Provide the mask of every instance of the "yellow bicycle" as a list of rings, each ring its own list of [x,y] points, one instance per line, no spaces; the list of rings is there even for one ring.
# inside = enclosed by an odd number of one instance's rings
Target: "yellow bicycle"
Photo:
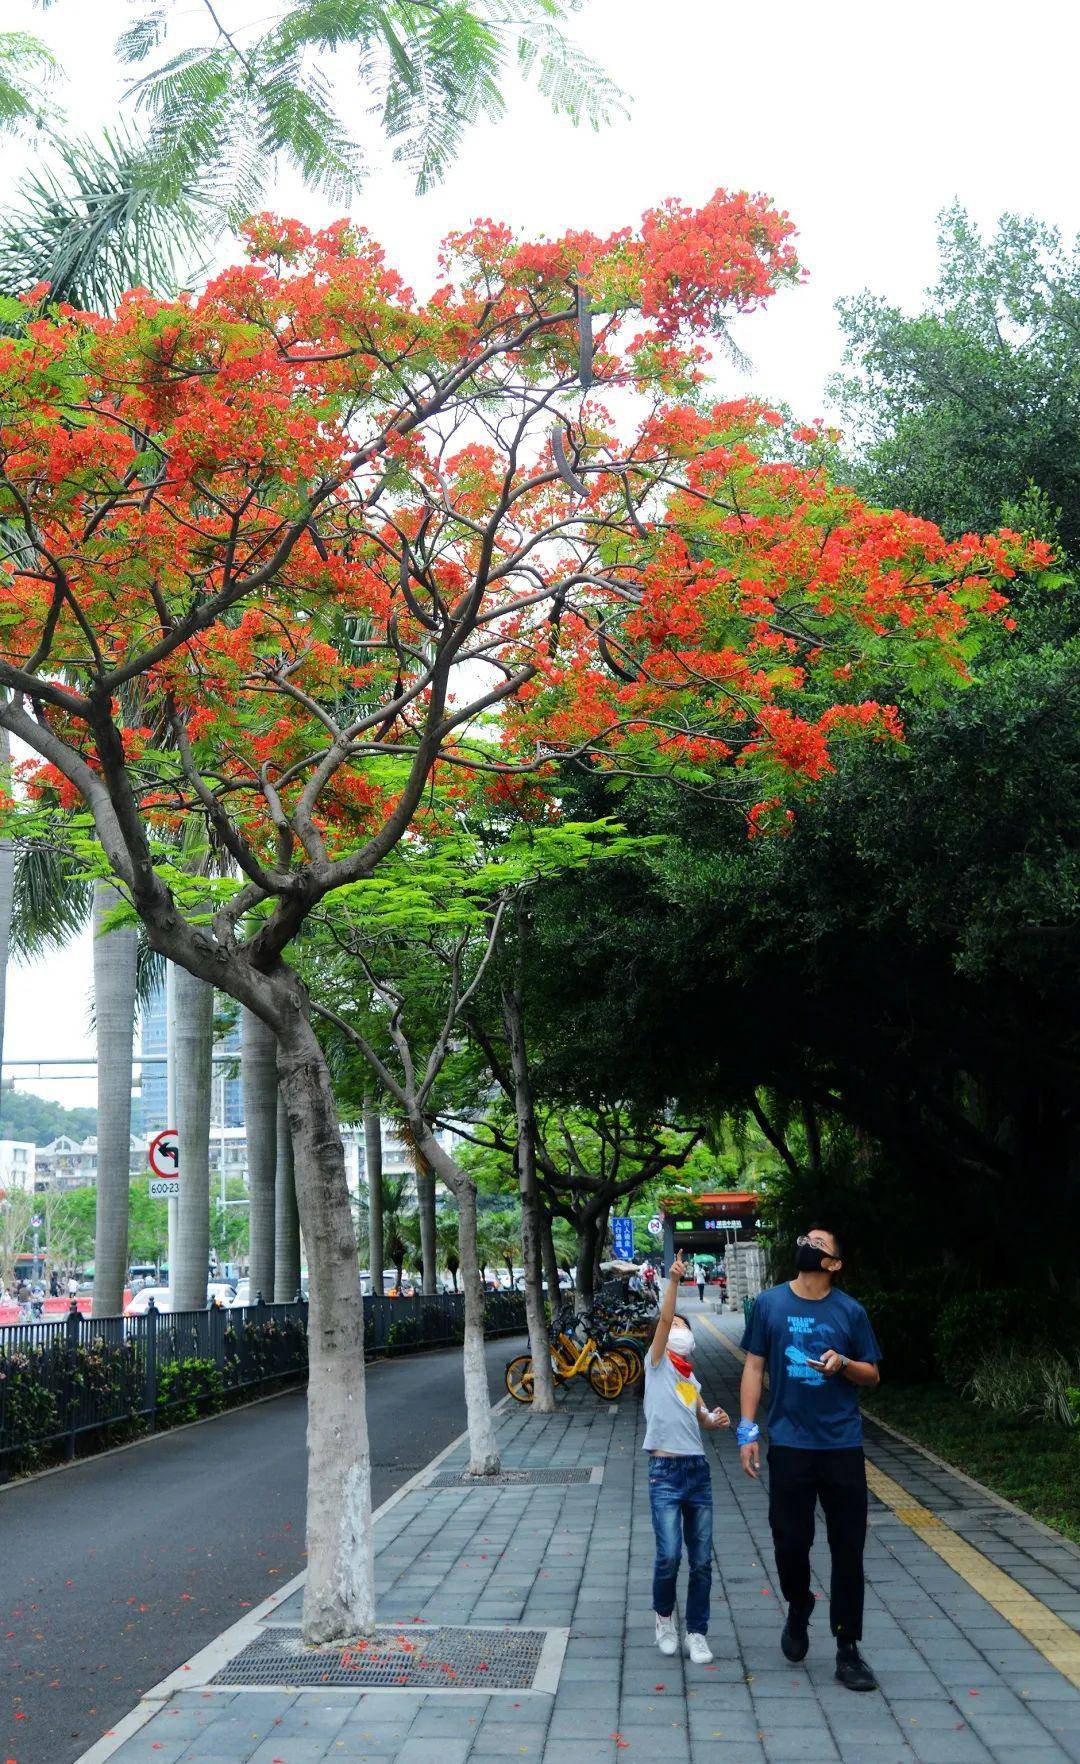
[[[627,1383],[631,1381],[629,1364],[617,1350],[602,1349],[593,1331],[588,1328],[583,1342],[570,1332],[566,1322],[558,1321],[552,1328],[551,1366],[557,1382],[566,1384],[578,1376],[586,1376],[595,1393],[608,1402],[616,1400]],[[524,1353],[509,1361],[505,1373],[506,1390],[515,1400],[524,1404],[532,1402],[534,1383],[533,1355]]]

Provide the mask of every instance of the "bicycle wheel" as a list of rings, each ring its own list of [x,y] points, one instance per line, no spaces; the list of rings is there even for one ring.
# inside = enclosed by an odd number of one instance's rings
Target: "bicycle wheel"
[[[505,1384],[508,1392],[518,1403],[527,1404],[532,1402],[534,1385],[532,1356],[527,1354],[516,1357],[507,1364],[505,1374]]]
[[[630,1361],[622,1349],[613,1347],[605,1350],[604,1358],[617,1366],[622,1373],[625,1387],[629,1387],[632,1381]]]
[[[597,1355],[592,1361],[589,1368],[589,1380],[595,1392],[605,1400],[612,1401],[616,1400],[624,1388],[626,1381],[623,1369],[612,1355],[603,1356]]]
[[[617,1346],[613,1351],[627,1364],[627,1385],[634,1386],[644,1375],[644,1362],[640,1347],[631,1341],[619,1339]]]

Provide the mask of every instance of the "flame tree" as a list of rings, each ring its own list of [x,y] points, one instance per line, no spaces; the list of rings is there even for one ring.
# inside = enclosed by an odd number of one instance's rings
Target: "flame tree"
[[[948,543],[927,522],[868,508],[829,479],[824,442],[804,430],[780,458],[778,418],[751,403],[714,405],[706,389],[707,340],[799,273],[789,220],[764,199],[720,192],[698,211],[669,202],[620,233],[526,242],[486,221],[448,240],[433,293],[416,297],[364,231],[341,223],[320,234],[264,215],[247,228],[249,258],[178,301],[131,293],[110,319],[49,305],[44,288],[2,308],[0,392],[0,724],[33,752],[8,821],[94,847],[158,952],[234,997],[273,1029],[295,1151],[298,1198],[311,1269],[307,1638],[353,1633],[373,1621],[368,1457],[354,1232],[327,1066],[289,947],[331,894],[363,887],[398,842],[436,839],[472,788],[542,802],[550,771],[569,757],[616,772],[658,769],[699,789],[742,777],[753,832],[785,825],[790,786],[820,777],[839,738],[900,738],[895,713],[867,696],[868,684],[897,669],[928,681],[964,673],[977,624],[1006,610],[1002,580],[1043,560],[1009,533]],[[189,883],[173,862],[177,828],[195,817],[234,868],[232,878]]]

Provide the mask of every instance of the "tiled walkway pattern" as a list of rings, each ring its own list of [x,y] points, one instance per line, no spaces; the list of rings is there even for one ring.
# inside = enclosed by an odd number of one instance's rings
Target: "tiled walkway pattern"
[[[380,1618],[568,1627],[571,1631],[557,1694],[423,1696],[405,1693],[184,1691],[114,1754],[114,1764],[460,1764],[517,1759],[526,1764],[738,1764],[909,1764],[1048,1764],[1080,1759],[1080,1693],[891,1511],[872,1501],[865,1652],[879,1674],[882,1694],[855,1696],[835,1683],[826,1604],[819,1604],[806,1666],[788,1666],[777,1648],[783,1617],[771,1556],[765,1484],[742,1476],[732,1435],[713,1435],[716,1569],[709,1669],[660,1656],[653,1645],[650,1588],[652,1545],[639,1404],[629,1398],[610,1408],[575,1386],[547,1422],[516,1409],[501,1415],[500,1436],[506,1465],[604,1465],[603,1484],[525,1489],[415,1490],[380,1520],[377,1537]],[[871,1459],[1075,1628],[1080,1626],[1080,1552],[983,1496],[918,1453],[871,1429]],[[699,1364],[707,1394],[737,1415],[738,1365],[704,1329],[699,1334]],[[821,1544],[814,1550],[819,1592],[829,1564]],[[296,1616],[283,1605],[277,1621]]]

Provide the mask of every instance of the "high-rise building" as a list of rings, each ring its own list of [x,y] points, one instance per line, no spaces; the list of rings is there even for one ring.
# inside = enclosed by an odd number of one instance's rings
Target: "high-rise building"
[[[167,1119],[167,1013],[166,990],[164,984],[154,990],[141,1014],[141,1036],[142,1076],[141,1127],[147,1138],[165,1127],[177,1125]],[[240,1048],[240,1025],[238,1019],[215,1045],[215,1056],[224,1053],[235,1054],[235,1066],[215,1059],[211,1117],[214,1127],[241,1127],[244,1123],[242,1088],[239,1072]]]

